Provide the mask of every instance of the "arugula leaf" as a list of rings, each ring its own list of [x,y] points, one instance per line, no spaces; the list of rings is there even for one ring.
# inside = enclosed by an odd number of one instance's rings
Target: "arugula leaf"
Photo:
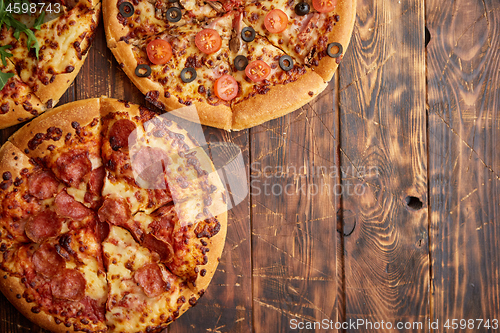
[[[37,59],[39,55],[39,50],[40,46],[32,30],[29,29],[26,25],[21,22],[17,21],[12,15],[12,14],[5,11],[5,2],[12,2],[12,0],[0,0],[0,27],[4,24],[9,28],[14,28],[14,32],[13,34],[14,38],[19,39],[21,33],[25,33],[27,37],[27,45],[28,49],[35,49]],[[40,30],[41,26],[43,23],[45,12],[43,12],[37,19],[35,22],[35,29]]]
[[[43,24],[45,16],[45,11],[43,11],[40,16],[36,19],[34,25],[34,29],[39,30],[41,29],[41,25]]]
[[[12,73],[4,73],[0,71],[0,90],[2,90],[8,81],[11,77],[12,77],[16,75]]]
[[[11,57],[14,55],[12,54],[7,52],[5,49],[9,49],[13,47],[10,45],[6,45],[4,46],[0,46],[0,54],[1,60],[3,64],[3,66],[7,66],[7,62],[6,57]]]

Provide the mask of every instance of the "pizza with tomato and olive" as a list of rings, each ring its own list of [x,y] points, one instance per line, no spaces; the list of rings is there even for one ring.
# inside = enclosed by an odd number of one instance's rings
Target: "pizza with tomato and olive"
[[[188,105],[195,105],[201,124],[231,130],[238,130],[251,127],[291,112],[304,105],[325,89],[342,59],[351,37],[355,18],[356,0],[350,0],[103,0],[103,14],[108,45],[114,54],[120,66],[139,89],[146,95],[146,99],[161,109],[168,111]]]
[[[204,293],[216,269],[223,249],[227,227],[227,218],[224,188],[204,150],[179,125],[144,108],[127,102],[102,97],[67,104],[47,112],[20,129],[0,148],[0,290],[25,316],[39,325],[54,332],[100,332],[120,333],[159,332],[197,302]]]
[[[55,106],[61,97],[74,80],[84,62],[93,39],[99,21],[101,4],[98,0],[75,0],[71,1],[55,0],[46,1],[22,0],[0,0],[0,129],[8,127],[28,120]]]

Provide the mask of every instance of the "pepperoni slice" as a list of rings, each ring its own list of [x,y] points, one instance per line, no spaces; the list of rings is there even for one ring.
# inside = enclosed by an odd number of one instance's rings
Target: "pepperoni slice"
[[[29,194],[39,199],[47,199],[53,197],[57,191],[59,183],[54,177],[52,173],[48,171],[40,171],[35,173],[30,176],[28,184]]]
[[[109,141],[112,149],[116,151],[121,148],[128,148],[129,144],[129,140],[131,141],[135,141],[134,137],[129,137],[136,128],[136,125],[131,121],[127,119],[120,119],[113,124],[109,134]]]
[[[85,295],[85,290],[86,282],[85,278],[82,273],[74,269],[63,269],[51,280],[50,284],[52,295],[54,298],[72,301],[78,301],[82,299]]]
[[[150,234],[144,235],[144,239],[141,245],[159,254],[160,258],[160,261],[165,262],[169,262],[172,260],[174,252],[172,245],[169,244],[161,240]]]
[[[106,222],[97,222],[96,227],[96,233],[98,240],[100,240],[101,243],[108,237],[110,230],[109,224]]]
[[[55,205],[56,211],[58,215],[70,218],[74,220],[79,221],[83,220],[87,216],[91,215],[92,211],[84,206],[84,205],[78,202],[71,196],[65,191],[61,191],[55,198]]]
[[[108,222],[114,225],[121,226],[126,226],[131,216],[130,208],[126,200],[122,198],[106,198],[98,212],[98,217],[101,222]]]
[[[89,190],[92,194],[99,195],[101,192],[104,184],[104,180],[105,176],[106,175],[104,166],[102,166],[98,168],[91,171],[90,175],[89,184]]]
[[[83,177],[91,171],[92,167],[91,161],[88,156],[88,152],[80,150],[74,150],[63,154],[57,159],[56,164],[61,179],[67,184],[74,187],[78,187],[81,182],[83,181]]]
[[[158,148],[144,147],[135,154],[132,159],[132,165],[135,172],[143,179],[148,182],[154,183],[163,175],[169,158],[167,154],[162,150]]]
[[[26,223],[25,228],[25,233],[29,239],[36,243],[40,243],[44,240],[53,237],[58,236],[60,232],[62,227],[62,223],[55,213],[51,211],[42,211],[42,212],[29,219]]]
[[[33,255],[32,260],[35,267],[35,271],[39,274],[46,278],[50,278],[55,275],[61,270],[65,268],[65,260],[59,255],[54,247],[47,243],[45,243],[37,249]]]
[[[164,281],[162,276],[162,272],[160,268],[156,263],[150,263],[143,266],[136,271],[134,275],[134,279],[137,284],[141,286],[145,294],[149,297],[155,297],[160,295],[164,292],[168,290],[170,286]]]

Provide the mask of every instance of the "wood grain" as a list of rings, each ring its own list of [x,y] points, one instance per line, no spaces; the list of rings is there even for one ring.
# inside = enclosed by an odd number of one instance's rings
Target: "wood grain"
[[[364,0],[358,2],[355,30],[349,51],[356,55],[344,59],[341,70],[340,83],[341,138],[342,195],[344,228],[346,320],[362,320],[374,322],[408,322],[425,321],[429,316],[429,292],[428,227],[425,92],[424,13],[423,2],[415,0],[393,2]],[[395,330],[360,325],[355,332],[391,332]],[[419,209],[410,208],[417,199],[423,204]],[[410,206],[406,205],[410,197],[414,197]],[[413,331],[425,331],[416,327]],[[346,228],[346,223],[355,227]]]
[[[433,292],[433,317],[444,324],[447,319],[491,319],[500,317],[500,253],[500,152],[498,145],[500,138],[500,51],[500,3],[496,1],[459,0],[448,6],[433,0],[427,2],[427,25],[432,37],[427,49],[428,70],[429,142],[431,248]],[[475,326],[476,330],[460,328],[456,331],[491,332],[495,330]]]
[[[251,130],[251,151],[252,241],[254,320],[255,332],[290,332],[293,328],[292,319],[299,322],[328,320],[337,321],[337,249],[336,214],[338,205],[334,190],[338,180],[335,173],[335,153],[338,141],[335,85],[333,81],[325,92],[313,102],[289,115],[257,127]]]

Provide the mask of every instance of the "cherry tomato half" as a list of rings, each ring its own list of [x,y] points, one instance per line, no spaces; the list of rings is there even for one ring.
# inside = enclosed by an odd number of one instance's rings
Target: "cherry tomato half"
[[[268,64],[261,60],[257,60],[248,64],[245,70],[246,75],[254,82],[258,82],[263,80],[267,78],[271,72],[271,68]]]
[[[318,11],[319,12],[324,13],[333,11],[335,9],[337,2],[337,0],[313,0],[312,4],[313,4],[314,9]]]
[[[147,48],[147,54],[150,61],[154,64],[165,64],[171,59],[172,55],[172,50],[171,45],[166,41],[161,39],[157,39],[148,43]]]
[[[238,92],[238,84],[235,78],[229,75],[224,75],[215,81],[215,94],[221,99],[227,101],[231,100],[237,96]]]
[[[209,54],[217,52],[220,49],[222,42],[221,38],[217,31],[213,29],[205,29],[199,32],[198,32],[195,38],[195,43],[199,50],[204,53]]]
[[[288,17],[286,13],[279,9],[272,9],[266,16],[264,20],[264,24],[267,30],[271,33],[279,33],[285,30],[287,26],[288,22]]]

